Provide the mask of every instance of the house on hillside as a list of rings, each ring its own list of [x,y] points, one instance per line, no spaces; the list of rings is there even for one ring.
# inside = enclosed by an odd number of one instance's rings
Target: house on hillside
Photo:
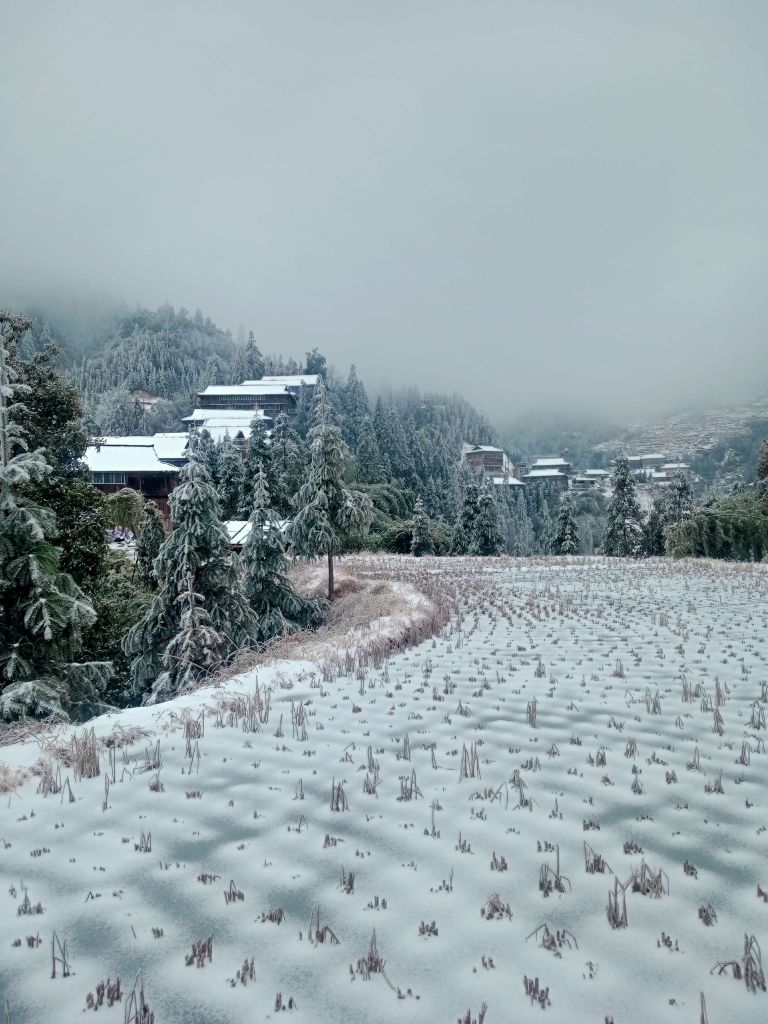
[[[570,485],[570,480],[573,474],[573,465],[562,455],[547,455],[536,458],[533,462],[530,469],[523,475],[523,482],[528,483],[548,483],[562,490],[567,490]]]
[[[92,484],[104,493],[113,493],[124,487],[131,488],[141,493],[145,499],[155,501],[166,521],[170,519],[168,497],[178,482],[179,468],[160,459],[155,449],[153,437],[106,437],[87,447],[84,460],[90,472]]]
[[[163,400],[159,397],[148,393],[142,390],[137,390],[132,392],[132,395],[141,407],[144,412],[150,412]]]
[[[630,471],[635,475],[649,474],[655,471],[659,471],[667,459],[667,455],[655,453],[635,456],[627,456],[627,460],[629,464]]]
[[[215,442],[222,440],[228,435],[242,451],[244,456],[247,452],[251,424],[254,419],[260,419],[268,432],[274,425],[273,420],[261,410],[245,411],[237,409],[216,409],[198,408],[182,420],[191,427],[207,431]]]
[[[510,474],[504,475],[493,475],[490,478],[494,486],[499,487],[524,488],[525,484],[515,476]]]
[[[297,412],[299,398],[302,387],[314,387],[319,379],[318,375],[309,374],[303,375],[266,376],[256,381],[246,381],[237,385],[210,385],[204,390],[198,393],[198,411],[211,410],[227,410],[244,412],[260,410],[272,421],[283,412],[290,418],[294,418]]]
[[[464,444],[462,453],[465,460],[475,473],[497,477],[513,476],[513,466],[507,454],[500,448],[489,445],[478,445]]]
[[[574,490],[579,491],[587,491],[601,488],[607,483],[610,477],[610,473],[604,469],[587,469],[582,473],[571,478],[571,485]]]
[[[670,462],[662,465],[660,471],[670,478],[676,475],[690,476],[691,472],[691,468],[690,465],[683,462]]]

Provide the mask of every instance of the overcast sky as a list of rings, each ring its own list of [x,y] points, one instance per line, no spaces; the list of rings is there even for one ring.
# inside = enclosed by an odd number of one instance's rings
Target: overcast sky
[[[523,410],[568,405],[630,415],[733,393],[768,390],[768,2],[685,0],[347,0],[56,2],[10,2],[0,7],[0,292],[103,291],[132,304],[199,307],[224,327],[253,329],[264,350],[299,355],[317,345],[341,372],[353,361],[372,388],[387,384],[462,391],[500,424]]]

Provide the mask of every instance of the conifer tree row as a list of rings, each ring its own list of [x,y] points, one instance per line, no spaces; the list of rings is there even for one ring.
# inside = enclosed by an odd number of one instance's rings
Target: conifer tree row
[[[0,718],[13,719],[23,715],[85,718],[99,710],[102,692],[111,673],[110,663],[79,661],[84,633],[97,619],[92,605],[70,575],[60,569],[60,552],[54,543],[57,531],[54,513],[23,495],[25,485],[45,479],[52,470],[41,448],[30,452],[20,420],[25,410],[23,399],[29,387],[21,383],[9,357],[30,324],[27,318],[0,310]]]
[[[213,665],[225,661],[238,650],[251,645],[255,632],[255,617],[245,598],[238,560],[230,549],[229,539],[221,518],[219,500],[209,474],[197,451],[193,450],[187,463],[181,470],[179,484],[171,494],[170,507],[174,529],[162,545],[154,563],[155,576],[161,581],[161,587],[144,616],[129,632],[124,643],[125,653],[130,656],[134,693],[148,703],[169,699],[193,678],[201,678]],[[180,651],[206,651],[203,662],[189,663]],[[187,635],[183,645],[176,638],[183,632]],[[215,635],[221,639],[211,646]]]
[[[373,508],[368,496],[347,486],[345,480],[349,450],[342,437],[340,429],[333,421],[327,390],[321,379],[315,388],[314,407],[314,424],[309,434],[311,456],[308,476],[295,498],[295,514],[289,530],[289,539],[294,552],[309,558],[326,556],[328,569],[328,600],[334,599],[334,558],[342,552],[346,536],[354,529],[367,527],[373,519]]]

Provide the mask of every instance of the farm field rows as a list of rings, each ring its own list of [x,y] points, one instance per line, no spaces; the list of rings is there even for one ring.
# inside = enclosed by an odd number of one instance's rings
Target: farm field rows
[[[768,710],[768,573],[760,566],[594,560],[426,560],[424,571],[445,575],[461,592],[459,614],[439,636],[382,660],[351,654],[324,670],[316,662],[280,662],[158,707],[132,709],[62,733],[40,750],[29,742],[0,749],[10,769],[37,768],[3,798],[0,821],[0,1008],[6,999],[12,1024],[80,1022],[98,983],[121,978],[121,998],[99,1008],[99,1020],[123,1022],[138,972],[156,1024],[269,1020],[394,1022],[516,1024],[529,1021],[652,1024],[701,1022],[703,992],[708,1024],[753,1024],[768,1019],[759,945],[768,935],[768,774],[765,721]]]

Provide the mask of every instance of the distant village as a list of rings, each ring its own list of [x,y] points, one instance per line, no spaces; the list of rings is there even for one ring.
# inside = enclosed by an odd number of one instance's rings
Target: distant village
[[[184,431],[128,436],[110,436],[92,439],[85,456],[93,485],[105,492],[114,492],[124,487],[132,488],[157,504],[166,520],[169,516],[168,498],[177,482],[179,470],[187,462],[191,431],[206,431],[215,442],[230,437],[246,456],[252,420],[260,418],[268,432],[280,414],[295,420],[301,389],[314,387],[319,379],[316,374],[272,375],[234,385],[210,385],[197,394],[197,407],[182,421],[188,425]],[[531,484],[545,484],[562,491],[582,492],[607,489],[611,472],[603,468],[576,469],[568,459],[568,453],[540,455],[529,463],[513,463],[503,449],[494,446],[464,443],[462,456],[478,477],[498,488],[523,488]],[[673,461],[664,454],[628,455],[630,467],[639,484],[651,488],[668,486],[676,474],[690,475],[690,466],[682,461]],[[144,410],[150,410],[160,399],[139,390],[133,394]]]
[[[465,444],[463,454],[465,459],[476,473],[491,481],[497,486],[522,486],[533,483],[546,483],[563,491],[586,491],[605,487],[610,479],[610,471],[603,468],[587,468],[577,471],[567,457],[567,453],[543,455],[535,458],[530,464],[524,463],[513,464],[505,452],[494,446]],[[676,475],[690,476],[691,469],[689,464],[679,461],[671,461],[666,454],[628,455],[630,469],[638,484],[647,484],[653,486],[668,486]]]

